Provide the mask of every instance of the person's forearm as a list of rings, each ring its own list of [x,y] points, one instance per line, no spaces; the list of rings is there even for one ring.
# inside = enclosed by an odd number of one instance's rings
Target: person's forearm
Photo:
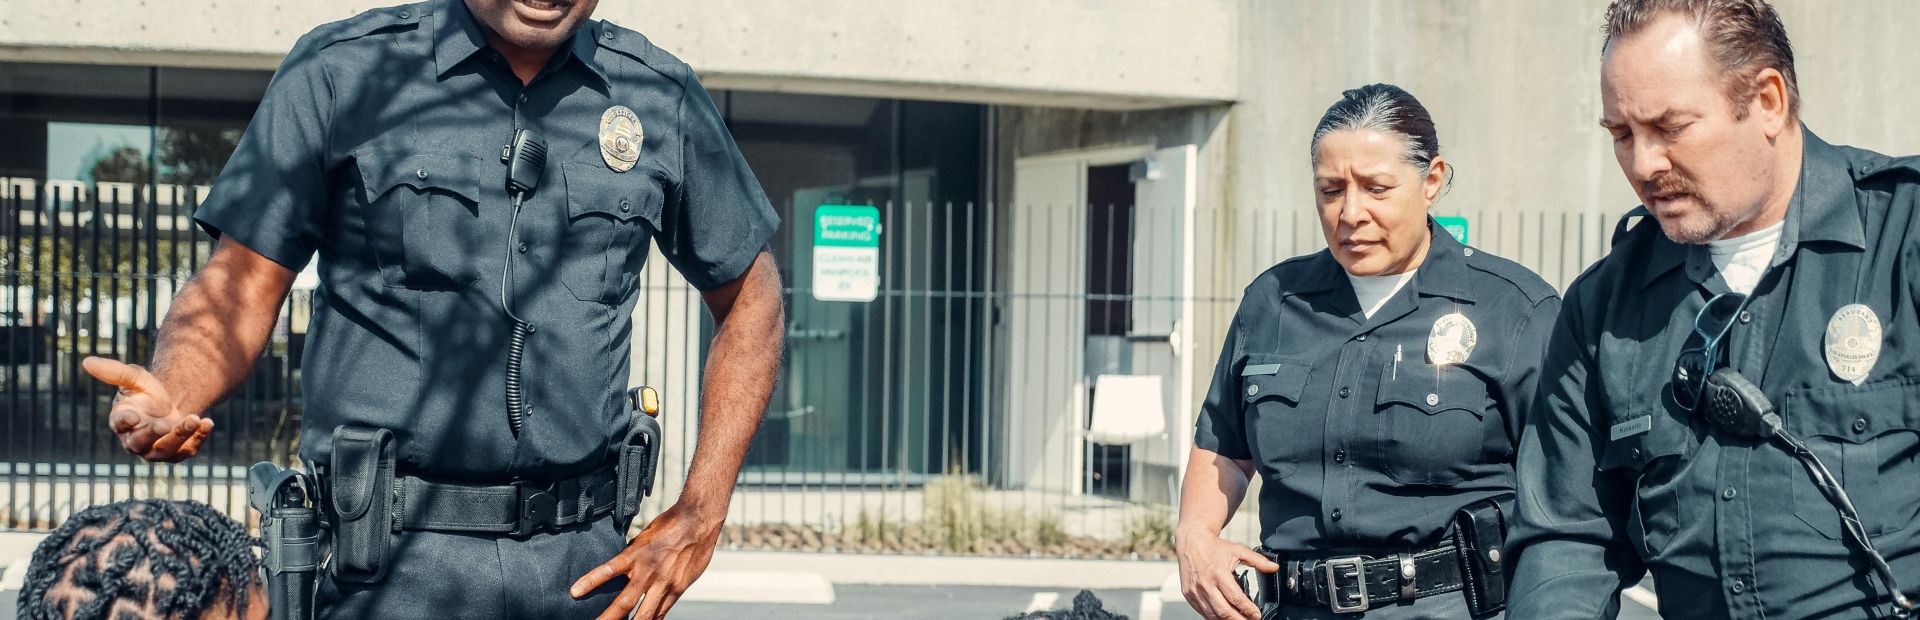
[[[697,445],[680,503],[717,521],[724,518],[746,452],[759,425],[772,392],[781,357],[784,337],[784,316],[779,279],[769,256],[763,255],[740,284],[741,290],[728,307],[714,307],[718,327],[706,368]]]
[[[173,301],[159,331],[149,370],[172,393],[175,407],[188,414],[199,415],[217,403],[243,381],[265,345],[291,282],[291,272],[239,245],[223,239],[206,265],[187,282]]]
[[[1182,484],[1179,516],[1176,529],[1176,540],[1191,535],[1217,538],[1243,499],[1249,483],[1249,476],[1240,463],[1213,452],[1196,447],[1190,450],[1188,468]]]

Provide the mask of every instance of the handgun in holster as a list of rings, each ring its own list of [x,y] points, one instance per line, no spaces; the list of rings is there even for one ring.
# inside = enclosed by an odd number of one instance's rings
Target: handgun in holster
[[[270,462],[260,462],[250,468],[248,475],[249,505],[259,513],[262,538],[266,546],[265,563],[269,618],[275,620],[311,620],[314,616],[314,596],[323,549],[319,507],[317,503],[313,478],[297,470],[284,468]]]
[[[662,430],[657,418],[660,408],[659,392],[650,387],[628,389],[627,395],[630,406],[629,425],[619,446],[617,469],[618,488],[615,509],[616,523],[624,532],[638,515],[641,501],[652,494],[661,456]]]
[[[1504,538],[1507,526],[1505,515],[1501,507],[1503,501],[1510,505],[1513,500],[1510,493],[1493,498],[1483,499],[1460,509],[1455,513],[1454,523],[1464,585],[1464,595],[1467,600],[1470,614],[1475,618],[1485,618],[1506,608],[1508,577],[1504,568]]]

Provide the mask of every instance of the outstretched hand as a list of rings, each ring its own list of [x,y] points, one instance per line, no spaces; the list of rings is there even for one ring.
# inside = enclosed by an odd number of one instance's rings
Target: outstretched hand
[[[128,452],[149,461],[174,463],[195,456],[213,428],[213,421],[200,416],[184,413],[174,406],[174,401],[163,384],[144,368],[106,358],[89,356],[82,361],[82,368],[96,379],[119,388],[107,421],[110,429],[119,437],[122,447]]]

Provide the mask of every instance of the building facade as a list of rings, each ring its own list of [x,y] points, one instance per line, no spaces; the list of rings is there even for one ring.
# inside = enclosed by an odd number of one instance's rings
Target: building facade
[[[1458,178],[1436,212],[1467,218],[1471,244],[1520,260],[1562,286],[1603,253],[1612,222],[1634,204],[1597,122],[1600,25],[1606,2],[1175,0],[708,0],[697,2],[602,2],[597,16],[639,30],[698,69],[786,225],[774,242],[790,291],[789,361],[742,480],[749,488],[782,489],[801,507],[759,505],[766,519],[842,520],[888,509],[882,488],[910,487],[957,473],[1038,512],[1070,510],[1078,496],[1165,507],[1170,503],[1196,408],[1241,287],[1272,263],[1322,246],[1312,213],[1307,141],[1314,122],[1344,89],[1376,81],[1402,85],[1429,105]],[[311,27],[380,6],[374,1],[161,3],[143,0],[78,0],[0,6],[0,175],[18,205],[54,187],[201,187],[213,179],[285,51]],[[1787,0],[1778,3],[1797,47],[1805,121],[1826,139],[1896,153],[1920,152],[1920,128],[1903,117],[1920,86],[1902,60],[1920,57],[1916,11],[1897,0],[1832,4]],[[680,403],[693,403],[708,322],[689,288],[663,269],[651,269],[636,316],[634,382],[661,385]],[[823,301],[815,286],[816,216],[821,205],[872,205],[881,223],[876,296],[870,301]],[[14,325],[100,324],[60,306],[16,263],[5,300]],[[688,448],[695,422],[689,405],[669,416]],[[22,466],[47,457],[16,444],[0,461]],[[282,330],[295,341],[305,327],[296,308]],[[281,353],[286,373],[298,373],[297,345]]]

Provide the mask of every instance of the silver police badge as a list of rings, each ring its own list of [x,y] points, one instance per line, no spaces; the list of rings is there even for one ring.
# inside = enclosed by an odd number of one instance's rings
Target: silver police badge
[[[600,118],[599,133],[599,143],[602,156],[609,167],[616,172],[625,172],[633,168],[639,158],[644,136],[644,129],[636,114],[628,107],[616,105],[607,109]]]
[[[1434,322],[1431,329],[1427,346],[1428,362],[1433,365],[1449,365],[1463,363],[1467,361],[1477,344],[1477,327],[1461,313],[1452,313],[1444,316]]]
[[[1863,304],[1850,304],[1839,309],[1832,315],[1825,331],[1824,344],[1824,356],[1833,374],[1840,379],[1858,385],[1863,383],[1880,356],[1883,340],[1883,333],[1881,323],[1872,309]]]

